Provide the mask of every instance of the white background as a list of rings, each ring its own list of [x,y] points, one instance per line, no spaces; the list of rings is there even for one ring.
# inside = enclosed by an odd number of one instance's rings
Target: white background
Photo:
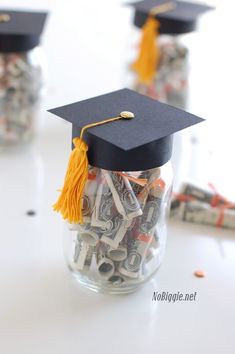
[[[41,353],[45,354],[86,353],[158,353],[162,354],[193,353],[233,354],[235,277],[235,243],[234,232],[196,225],[171,222],[165,261],[156,278],[136,294],[120,297],[93,294],[77,286],[64,266],[61,243],[62,235],[62,223],[60,217],[51,211],[51,207],[57,196],[57,190],[61,185],[70,148],[71,126],[44,112],[45,124],[44,129],[32,147],[26,151],[5,152],[0,154],[0,353],[13,354]],[[0,3],[6,7],[47,9],[51,11],[44,37],[43,45],[48,61],[48,90],[44,103],[44,110],[121,88],[127,85],[126,76],[127,64],[139,33],[131,27],[132,11],[118,0],[82,1],[69,0],[9,1]],[[181,153],[175,159],[177,182],[189,177],[204,185],[212,181],[220,192],[235,200],[234,135],[235,126],[234,119],[234,1],[219,2],[217,11],[203,17],[200,22],[199,34],[184,37],[192,52],[190,84],[192,88],[188,110],[205,118],[206,122],[177,138],[182,144],[175,149]],[[172,304],[151,302],[153,290],[166,291],[197,292],[197,302]],[[206,279],[197,279],[192,275],[197,268],[207,271]],[[37,211],[36,217],[30,218],[24,215],[29,208]]]

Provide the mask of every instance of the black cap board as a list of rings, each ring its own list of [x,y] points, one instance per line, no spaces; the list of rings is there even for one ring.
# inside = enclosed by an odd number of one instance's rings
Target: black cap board
[[[128,111],[134,113],[134,118],[126,120],[120,120],[91,128],[86,131],[84,138],[88,146],[88,160],[91,165],[108,170],[121,171],[139,171],[161,166],[171,158],[172,150],[172,134],[178,131],[203,121],[203,119],[191,114],[152,99],[128,89],[120,90],[82,101],[49,110],[52,113],[72,123],[73,138],[79,137],[82,128],[88,124],[98,122],[113,117],[119,116],[121,111]]]
[[[169,1],[165,0],[165,3],[172,3],[172,8],[158,14],[156,16],[160,23],[160,34],[180,34],[192,32],[196,29],[197,21],[199,16],[208,11],[213,9],[212,7],[202,4],[183,1]],[[159,5],[159,0],[144,0],[130,4],[135,8],[134,23],[136,27],[142,27],[154,7]]]
[[[37,46],[40,42],[40,37],[42,33],[45,23],[47,14],[46,12],[32,12],[5,10],[0,9],[0,52],[20,52],[29,50]]]

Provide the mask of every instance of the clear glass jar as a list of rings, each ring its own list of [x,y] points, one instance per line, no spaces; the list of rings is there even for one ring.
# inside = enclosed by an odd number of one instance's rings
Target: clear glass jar
[[[158,45],[160,49],[160,62],[156,71],[156,75],[154,79],[154,82],[149,85],[145,85],[137,82],[134,86],[134,89],[138,92],[181,109],[185,109],[187,107],[188,89],[188,76],[189,72],[188,67],[188,55],[189,53],[187,48],[183,43],[180,36],[161,35],[158,39]]]
[[[171,105],[182,109],[186,108],[187,103],[188,89],[188,49],[184,46],[180,40],[179,36],[172,36],[166,35],[160,37],[160,48],[161,56],[159,68],[155,82],[156,92],[160,100]]]
[[[34,136],[40,125],[40,100],[43,92],[44,84],[44,69],[45,65],[44,54],[41,48],[36,47],[28,51],[13,53],[0,53],[0,148],[17,145],[18,146],[27,142]]]
[[[142,172],[118,172],[103,170],[90,166],[88,179],[83,196],[83,225],[66,223],[64,238],[64,249],[66,261],[69,268],[81,284],[92,290],[116,294],[133,292],[149,279],[159,268],[164,254],[166,239],[166,219],[168,215],[169,205],[172,187],[172,172],[171,163],[169,162],[160,167]]]

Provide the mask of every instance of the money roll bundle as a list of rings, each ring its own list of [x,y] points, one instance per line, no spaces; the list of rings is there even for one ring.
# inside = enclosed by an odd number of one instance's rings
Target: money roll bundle
[[[203,119],[164,104],[128,89],[124,89],[56,108],[48,111],[72,123],[72,138],[73,148],[70,156],[64,181],[57,201],[54,205],[54,210],[60,213],[66,222],[65,243],[65,255],[68,266],[80,283],[93,290],[111,293],[127,293],[136,290],[157,271],[163,258],[166,239],[166,227],[172,183],[172,172],[170,160],[172,152],[172,139],[174,132],[198,123]]]
[[[171,216],[184,221],[195,223],[202,224],[219,227],[230,229],[235,229],[235,203],[228,200],[217,192],[214,187],[210,188],[204,188],[195,184],[187,182],[182,185],[181,189],[179,194],[176,194],[171,204]]]
[[[135,75],[133,87],[136,91],[177,107],[182,109],[186,109],[188,92],[188,51],[182,40],[182,34],[190,33],[196,29],[197,18],[205,12],[212,9],[205,5],[197,4],[184,1],[168,0],[143,0],[132,4],[135,10],[134,19],[134,25],[138,28],[142,29],[140,44],[136,58],[131,67]]]
[[[47,13],[0,10],[0,147],[4,147],[18,145],[29,141],[34,135],[39,125],[39,112],[40,100],[43,90],[44,79],[43,70],[43,63],[44,65],[43,55],[39,47],[41,34],[43,29]]]

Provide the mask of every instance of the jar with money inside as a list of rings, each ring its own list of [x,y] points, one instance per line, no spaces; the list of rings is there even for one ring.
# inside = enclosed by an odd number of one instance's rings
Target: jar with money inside
[[[170,159],[172,151],[172,136],[174,132],[202,121],[197,117],[189,114],[127,89],[124,89],[97,97],[50,110],[50,112],[73,123],[73,146],[63,186],[54,209],[61,213],[66,222],[64,237],[64,252],[68,267],[79,282],[92,290],[118,294],[131,292],[137,289],[153,276],[160,267],[165,252],[167,218],[173,177]],[[129,109],[117,114],[117,107]]]
[[[134,54],[135,58],[131,66],[133,74],[132,82],[132,87],[138,92],[184,110],[187,106],[188,92],[189,62],[189,54],[188,45],[192,38],[191,33],[195,31],[198,17],[205,12],[210,9],[210,7],[183,1],[174,1],[144,0],[133,4],[135,9],[134,22],[135,27],[142,29],[140,40],[140,44]]]
[[[32,12],[12,11],[0,10],[0,148],[18,146],[30,141],[40,127],[40,101],[44,87],[44,69],[45,61],[43,51],[39,46],[41,33],[43,29],[46,18],[46,13]]]

